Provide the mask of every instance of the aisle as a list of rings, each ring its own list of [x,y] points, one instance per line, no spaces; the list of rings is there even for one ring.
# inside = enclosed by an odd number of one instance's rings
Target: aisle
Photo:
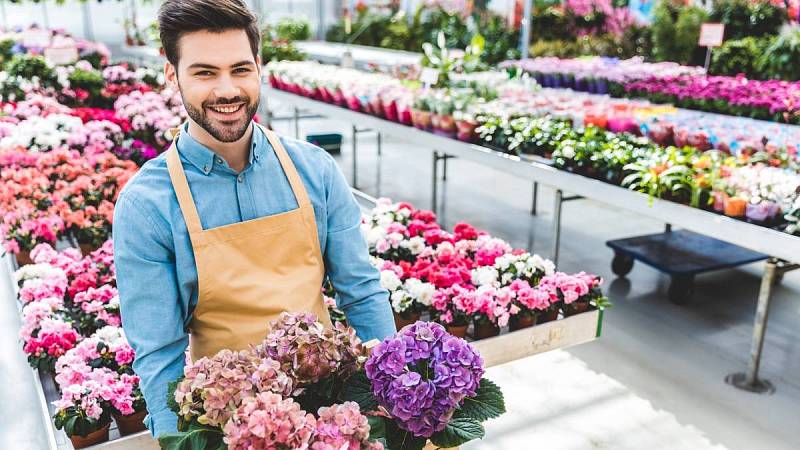
[[[655,409],[649,402],[637,396],[616,380],[590,370],[585,363],[564,351],[559,350],[488,369],[488,376],[500,385],[504,392],[509,413],[488,423],[486,427],[487,438],[464,446],[465,450],[490,449],[495,450],[533,448],[553,450],[601,449],[626,450],[659,449],[682,450],[724,450],[724,446],[712,444],[702,432],[693,427],[680,425],[672,413]]]
[[[10,266],[10,256],[0,258],[0,356],[0,399],[0,415],[3,419],[0,425],[0,449],[27,450],[40,450],[48,448],[44,422],[39,406],[40,402],[36,391],[32,372],[21,349],[18,334],[20,326],[20,318],[13,289]]]

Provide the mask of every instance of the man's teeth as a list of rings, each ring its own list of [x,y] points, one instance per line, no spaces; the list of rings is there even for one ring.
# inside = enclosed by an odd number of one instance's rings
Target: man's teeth
[[[231,113],[236,111],[241,107],[239,106],[235,106],[231,107],[212,107],[210,108],[218,112],[225,113]]]

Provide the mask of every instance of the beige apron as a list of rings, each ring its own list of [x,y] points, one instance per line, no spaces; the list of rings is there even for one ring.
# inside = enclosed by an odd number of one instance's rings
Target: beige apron
[[[207,356],[212,356],[222,349],[240,350],[261,342],[268,332],[268,324],[284,311],[314,313],[324,325],[330,326],[330,318],[321,291],[325,271],[321,253],[313,208],[301,180],[291,159],[275,134],[261,127],[272,146],[290,184],[298,205],[296,210],[203,230],[186,178],[174,140],[166,155],[169,173],[191,240],[198,276],[198,300],[190,325],[190,350],[192,361]]]

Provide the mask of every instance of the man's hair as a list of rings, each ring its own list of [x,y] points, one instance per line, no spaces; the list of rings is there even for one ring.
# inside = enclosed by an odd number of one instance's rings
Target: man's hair
[[[160,36],[166,57],[171,64],[177,67],[180,56],[178,44],[180,37],[184,34],[204,30],[217,33],[232,30],[242,29],[246,32],[254,58],[258,55],[260,44],[260,34],[257,18],[241,0],[164,0],[159,10],[158,19]]]

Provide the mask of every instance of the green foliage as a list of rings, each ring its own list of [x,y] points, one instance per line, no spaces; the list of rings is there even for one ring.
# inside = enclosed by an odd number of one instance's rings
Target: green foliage
[[[800,27],[797,25],[786,25],[781,31],[781,33],[761,55],[757,62],[757,67],[763,77],[769,79],[796,80],[800,80]]]
[[[295,47],[291,39],[281,37],[280,33],[270,27],[266,27],[262,32],[261,56],[263,64],[270,61],[297,61],[305,59],[305,54]]]
[[[707,18],[707,14],[702,8],[694,6],[683,7],[666,0],[661,0],[656,8],[652,25],[653,41],[653,58],[658,61],[674,61],[684,64],[694,63],[699,61],[697,43],[699,38],[700,28]]]
[[[47,87],[56,87],[57,83],[57,78],[54,70],[50,67],[42,56],[36,56],[24,54],[17,54],[12,57],[11,61],[7,65],[6,70],[11,77],[17,76],[29,80],[34,78],[38,78],[41,85]]]
[[[103,408],[103,412],[98,420],[87,416],[84,411],[74,407],[70,407],[56,413],[53,418],[56,429],[63,429],[67,436],[80,436],[85,437],[90,433],[98,430],[111,422],[110,408]]]
[[[279,39],[292,41],[297,40],[308,40],[311,36],[310,24],[307,19],[301,18],[283,17],[275,26],[275,36]]]
[[[466,417],[475,419],[479,422],[498,417],[506,411],[503,395],[499,387],[490,380],[484,378],[480,380],[480,385],[474,397],[466,398],[458,410],[454,417]]]
[[[11,51],[16,42],[12,39],[5,39],[0,41],[0,71],[4,67],[7,62],[12,58],[13,54]]]
[[[92,97],[99,95],[104,86],[104,80],[101,73],[97,71],[87,71],[79,69],[75,69],[68,77],[71,89],[83,89],[89,92]]]
[[[767,1],[727,0],[715,0],[709,17],[710,21],[723,23],[726,25],[725,38],[730,40],[741,39],[745,37],[760,37],[776,34],[782,25],[788,21],[788,16],[785,8],[773,4]]]
[[[716,75],[725,75],[734,76],[741,73],[752,79],[761,78],[761,73],[758,67],[757,60],[761,58],[770,43],[769,39],[750,37],[741,39],[725,41],[721,47],[713,51],[713,56],[709,69],[709,73]]]
[[[195,423],[192,423],[187,432],[183,433],[166,434],[158,436],[158,441],[161,449],[166,450],[227,450],[227,446],[223,441],[223,432],[219,429]]]

